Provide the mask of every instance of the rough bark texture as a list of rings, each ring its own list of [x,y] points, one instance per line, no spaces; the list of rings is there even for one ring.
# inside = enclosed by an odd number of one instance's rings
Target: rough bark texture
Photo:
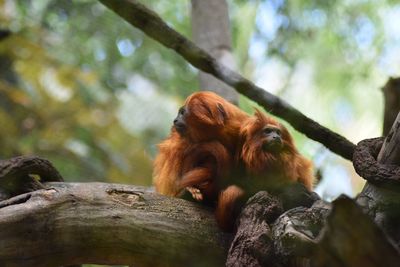
[[[397,245],[400,245],[400,195],[400,174],[399,170],[400,162],[400,152],[399,148],[400,132],[400,115],[397,118],[379,154],[377,163],[370,166],[366,165],[365,167],[372,174],[376,171],[375,178],[379,178],[379,183],[377,184],[367,179],[367,182],[362,191],[357,198],[357,203],[363,207],[365,212],[371,216],[374,220]],[[355,153],[355,157],[366,158],[366,163],[370,159],[366,156]],[[376,159],[376,151],[372,146],[371,149]],[[356,171],[358,169],[357,164],[355,164]],[[383,176],[378,175],[383,173]]]
[[[318,239],[318,249],[313,258],[313,266],[330,267],[379,267],[383,266],[388,267],[392,267],[399,266],[400,260],[400,255],[398,250],[387,238],[382,231],[367,215],[363,213],[358,205],[352,199],[343,197],[334,201],[332,210],[327,219],[326,225],[321,236]]]
[[[392,127],[388,134],[386,139],[385,139],[381,150],[378,156],[377,160],[380,162],[388,164],[393,164],[400,165],[400,113],[398,113],[398,115],[392,126]]]
[[[390,78],[386,84],[382,89],[384,96],[384,102],[385,100],[384,109],[384,114],[383,135],[385,136],[388,134],[393,124],[400,109],[400,78]]]
[[[298,235],[294,234],[294,224],[298,225],[300,229],[304,228],[307,231],[315,226],[310,224],[310,220],[303,220],[311,215],[314,211],[308,211],[306,207],[312,206],[318,198],[316,194],[308,192],[304,186],[300,184],[295,184],[287,187],[282,193],[273,195],[267,192],[259,192],[248,200],[238,219],[238,228],[234,239],[229,250],[226,265],[230,267],[237,266],[283,266],[284,263],[292,263],[298,259],[293,255],[287,258],[287,255],[292,253],[294,247],[304,242],[297,238],[301,236],[304,239],[305,234],[298,231]],[[286,210],[291,210],[279,217],[278,222],[271,227],[272,223]],[[295,207],[303,206],[305,208],[297,209]]]
[[[47,183],[49,188],[21,195],[8,200],[0,210],[0,265],[10,267],[38,267],[55,266],[85,263],[110,264],[131,264],[135,266],[223,266],[227,245],[230,236],[220,232],[210,211],[199,205],[184,200],[166,197],[150,192],[147,188],[124,185],[97,183]]]
[[[322,144],[335,153],[351,161],[355,145],[342,136],[317,123],[303,114],[285,101],[257,86],[237,73],[219,63],[206,52],[187,39],[167,25],[157,14],[147,8],[136,0],[99,0],[105,5],[115,12],[132,25],[140,29],[146,34],[159,42],[168,48],[173,49],[195,67],[210,74],[234,88],[239,92],[262,106],[271,113],[287,121],[297,130],[303,133],[308,137]]]
[[[325,225],[325,220],[331,209],[331,204],[321,200],[314,203],[310,208],[300,207],[289,210],[279,217],[274,223],[272,228],[273,232],[273,246],[275,259],[269,266],[309,266],[313,254],[317,247],[316,239]]]
[[[193,39],[196,44],[207,52],[219,62],[223,65],[229,66],[234,69],[235,61],[231,51],[231,32],[228,7],[226,0],[191,0],[192,5],[191,14]],[[238,93],[231,87],[217,79],[213,76],[207,73],[200,71],[199,75],[200,87],[203,90],[213,91],[222,96],[226,99],[233,103],[238,103]]]
[[[378,155],[379,151],[386,151],[384,147],[390,147],[388,146],[383,147],[382,144],[384,144],[384,138],[382,137],[380,138],[368,139],[360,141],[354,153],[353,162],[356,172],[367,181],[376,185],[388,186],[390,183],[393,187],[400,186],[400,166],[394,165],[387,165],[380,163]],[[397,147],[390,146],[392,149],[397,150]],[[386,144],[391,142],[385,141]],[[390,154],[385,153],[388,157]],[[397,155],[393,155],[394,157]],[[388,140],[389,138],[385,139]]]
[[[40,182],[57,181],[63,181],[62,177],[59,173],[48,160],[34,156],[19,156],[21,157],[16,157],[6,160],[0,160],[0,190],[1,188],[0,200],[2,200],[9,197],[39,189],[44,189]],[[33,175],[39,176],[36,179]]]
[[[229,251],[226,266],[232,267],[249,266],[262,266],[271,261],[272,253],[272,246],[271,229],[268,223],[272,223],[283,211],[282,204],[279,199],[265,192],[260,192],[250,198],[242,212],[238,221],[238,229]]]

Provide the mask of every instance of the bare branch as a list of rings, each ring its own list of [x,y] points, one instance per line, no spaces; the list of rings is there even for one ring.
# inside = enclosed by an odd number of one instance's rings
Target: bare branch
[[[263,89],[257,86],[239,74],[219,63],[210,55],[170,27],[154,12],[150,10],[136,0],[99,0],[105,5],[111,9],[132,25],[140,29],[149,36],[169,48],[174,50],[194,66],[203,71],[211,74],[262,106],[268,111],[277,116],[282,118],[290,123],[294,128],[303,133],[308,137],[323,144],[333,152],[351,161],[355,145],[342,136],[321,125],[304,115],[285,101],[275,96]]]

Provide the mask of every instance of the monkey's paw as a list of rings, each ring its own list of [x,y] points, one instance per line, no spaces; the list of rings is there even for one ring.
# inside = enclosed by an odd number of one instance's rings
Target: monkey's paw
[[[203,200],[203,196],[201,192],[198,188],[192,187],[186,187],[186,189],[196,201],[201,201]]]

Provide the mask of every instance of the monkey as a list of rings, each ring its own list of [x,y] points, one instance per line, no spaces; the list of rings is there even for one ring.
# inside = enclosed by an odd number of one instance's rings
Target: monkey
[[[159,151],[154,162],[154,184],[157,192],[170,196],[181,196],[186,186],[195,199],[202,200],[203,196],[201,192],[205,192],[207,199],[216,199],[219,191],[221,179],[232,166],[239,136],[239,131],[241,124],[249,115],[224,99],[216,94],[211,92],[204,91],[192,94],[185,101],[184,105],[179,110],[172,127],[170,136],[158,145]]]
[[[313,186],[313,169],[312,162],[301,155],[296,148],[292,137],[286,128],[272,117],[264,115],[263,113],[256,109],[255,115],[244,121],[239,132],[240,138],[238,144],[238,148],[235,157],[236,166],[242,169],[240,173],[243,177],[232,180],[232,185],[221,191],[216,208],[216,218],[219,225],[224,231],[233,231],[235,219],[247,198],[259,191],[264,190],[278,195],[288,193],[284,191],[290,185],[296,182],[303,184],[307,191],[311,191]]]
[[[232,231],[234,219],[247,197],[260,190],[270,189],[289,182],[301,181],[310,191],[312,187],[312,166],[310,162],[299,154],[287,129],[270,117],[265,116],[257,110],[255,115],[251,117],[216,94],[209,92],[200,92],[188,97],[183,107],[179,109],[177,116],[174,120],[170,136],[159,145],[159,153],[155,161],[155,184],[157,192],[172,196],[181,196],[185,190],[190,192],[193,198],[204,203],[213,203],[218,224],[223,230]]]
[[[300,154],[295,146],[294,141],[288,130],[281,124],[273,118],[265,115],[257,109],[255,115],[244,122],[240,130],[240,136],[239,149],[236,155],[236,161],[241,161],[248,175],[255,181],[251,183],[256,189],[260,187],[264,188],[273,187],[277,188],[288,183],[300,182],[311,192],[314,178],[312,162]]]
[[[174,126],[181,136],[187,139],[192,143],[196,143],[204,141],[218,141],[232,151],[236,148],[239,130],[242,122],[249,117],[249,115],[221,97],[213,92],[204,91],[195,93],[188,97],[185,102],[183,107],[180,108],[177,116],[174,120]]]

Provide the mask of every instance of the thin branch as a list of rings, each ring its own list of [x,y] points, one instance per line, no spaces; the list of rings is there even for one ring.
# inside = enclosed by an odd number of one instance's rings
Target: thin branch
[[[132,25],[140,29],[149,36],[169,48],[174,50],[194,66],[203,71],[211,74],[262,106],[271,113],[282,118],[288,122],[297,130],[303,133],[308,137],[323,144],[333,152],[351,161],[355,145],[345,138],[312,120],[293,107],[285,101],[257,86],[239,74],[219,63],[212,57],[189,40],[170,27],[154,12],[150,10],[136,0],[98,0],[120,16]]]

